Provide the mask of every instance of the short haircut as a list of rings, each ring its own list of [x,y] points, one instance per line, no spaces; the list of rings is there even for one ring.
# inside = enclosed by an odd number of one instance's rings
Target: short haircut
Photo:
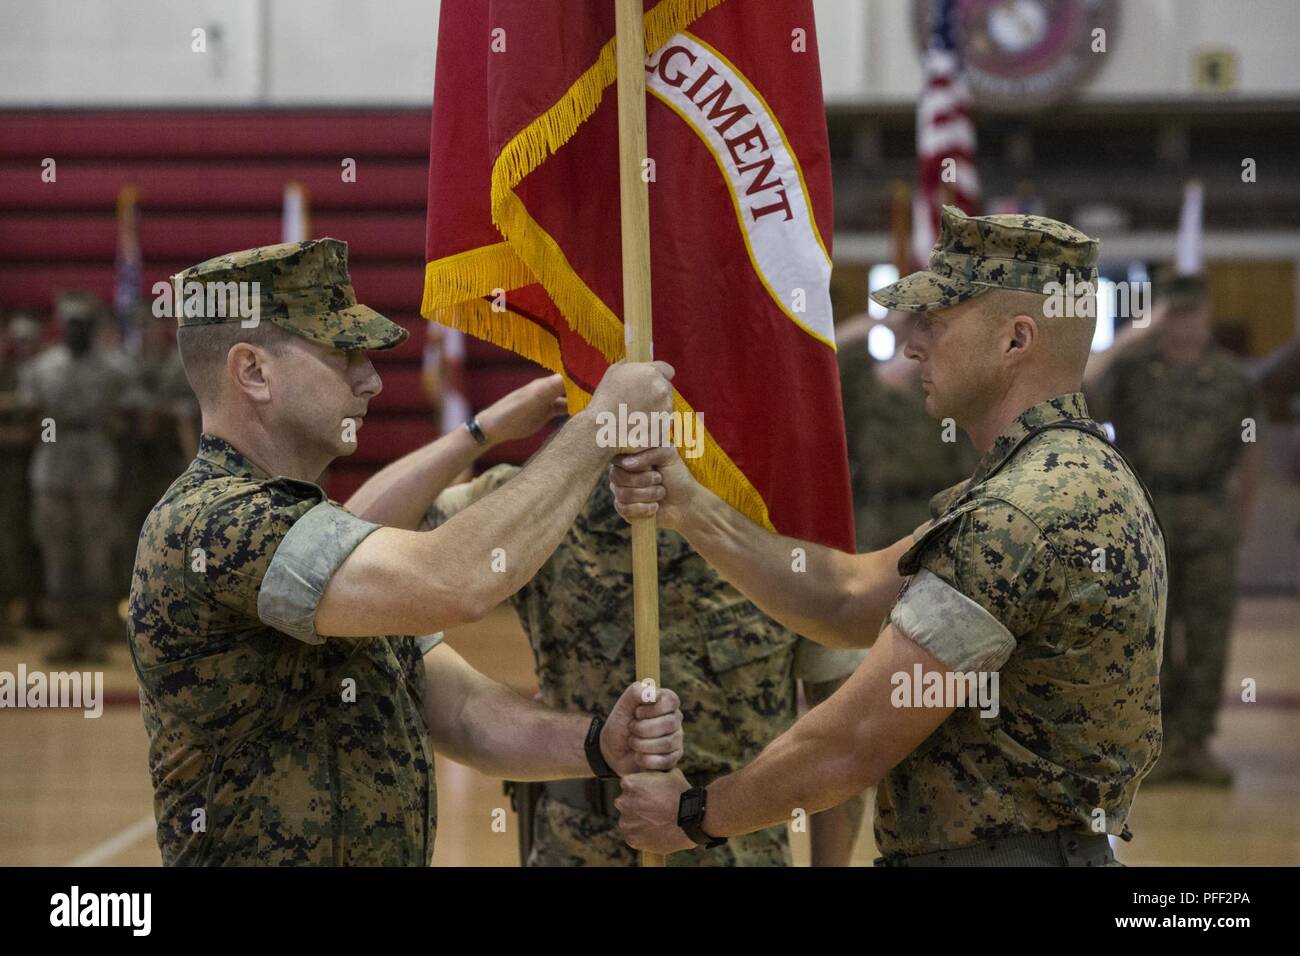
[[[228,353],[235,344],[245,343],[261,347],[277,354],[293,334],[267,320],[247,329],[238,321],[227,322],[184,326],[177,329],[177,343],[184,370],[192,389],[201,402],[215,399],[219,393],[225,373]]]
[[[1035,319],[1051,362],[1058,368],[1082,375],[1089,356],[1096,325],[1095,306],[1091,317],[1070,314],[1048,316],[1044,307],[1048,297],[1038,293],[1005,289],[994,289],[980,297],[984,304],[984,316],[1005,318],[1024,313]]]

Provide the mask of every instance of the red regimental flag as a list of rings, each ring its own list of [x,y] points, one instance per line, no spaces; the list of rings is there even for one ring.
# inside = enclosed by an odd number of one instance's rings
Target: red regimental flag
[[[645,6],[652,288],[655,356],[677,367],[675,409],[705,427],[682,457],[698,478],[744,514],[770,529],[848,550],[853,548],[852,510],[829,292],[832,201],[829,155],[811,0],[749,5],[730,0],[658,0]],[[607,365],[624,355],[613,2],[608,0],[460,0],[442,5],[432,128],[424,316],[516,351],[565,377],[571,412],[584,407]]]

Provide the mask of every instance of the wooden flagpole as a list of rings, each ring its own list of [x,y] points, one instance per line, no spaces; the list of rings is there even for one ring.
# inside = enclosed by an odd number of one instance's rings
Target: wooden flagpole
[[[619,133],[622,265],[626,358],[632,362],[647,362],[653,360],[650,270],[650,246],[648,181],[643,177],[642,164],[648,155],[646,134],[643,11],[643,0],[616,0],[616,44]],[[653,516],[632,521],[632,541],[636,674],[638,680],[653,680],[656,689],[660,684],[659,621],[656,523]],[[642,867],[661,867],[666,864],[661,854],[641,853]]]

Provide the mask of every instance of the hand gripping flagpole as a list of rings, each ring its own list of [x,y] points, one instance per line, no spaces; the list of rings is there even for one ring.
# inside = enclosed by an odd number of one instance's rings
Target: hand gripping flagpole
[[[644,61],[643,0],[616,0],[616,44],[619,133],[622,266],[626,358],[632,362],[652,361],[652,334],[648,182],[642,175],[642,165],[647,156]],[[652,680],[656,689],[660,683],[659,622],[656,520],[653,516],[631,520],[636,672],[638,680]],[[664,867],[663,854],[641,853],[642,867]]]

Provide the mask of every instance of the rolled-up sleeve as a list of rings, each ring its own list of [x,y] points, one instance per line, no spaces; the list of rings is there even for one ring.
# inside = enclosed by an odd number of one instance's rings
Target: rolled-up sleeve
[[[431,634],[425,635],[415,637],[416,646],[421,656],[425,655],[429,651],[443,642],[444,636],[442,631]]]
[[[903,634],[954,672],[989,672],[999,670],[1015,649],[1016,640],[1007,628],[985,608],[928,570],[922,569],[910,578],[906,589],[892,609],[889,621]]]
[[[279,545],[261,583],[257,603],[258,618],[265,624],[307,643],[318,644],[324,641],[314,627],[316,612],[324,590],[333,576],[356,547],[379,526],[359,518],[332,502],[324,501],[314,506],[293,524]]]

